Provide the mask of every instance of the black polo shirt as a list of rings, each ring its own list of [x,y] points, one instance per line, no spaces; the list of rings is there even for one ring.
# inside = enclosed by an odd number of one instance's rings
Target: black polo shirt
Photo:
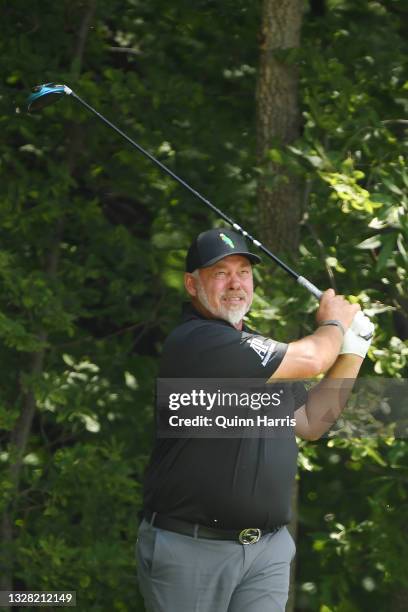
[[[294,432],[290,438],[219,438],[157,439],[146,472],[144,486],[144,509],[191,522],[228,529],[251,527],[265,528],[290,522],[290,505],[292,486],[296,471],[297,447]],[[224,320],[204,318],[189,304],[184,310],[182,323],[171,333],[164,344],[159,374],[163,378],[260,378],[265,381],[276,371],[286,353],[287,345],[262,336],[246,327],[240,332]],[[305,403],[306,393],[302,385],[293,385],[291,404],[288,408],[292,412]]]

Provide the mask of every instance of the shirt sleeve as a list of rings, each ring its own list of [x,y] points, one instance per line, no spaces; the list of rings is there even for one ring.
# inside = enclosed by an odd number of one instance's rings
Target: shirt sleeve
[[[285,356],[288,345],[263,336],[258,334],[244,331],[239,331],[229,326],[214,324],[206,324],[195,330],[190,339],[196,349],[195,357],[200,360],[201,377],[262,378],[266,380],[275,372]]]

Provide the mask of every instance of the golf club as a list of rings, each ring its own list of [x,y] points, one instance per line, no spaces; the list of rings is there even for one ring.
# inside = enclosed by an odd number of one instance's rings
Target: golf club
[[[297,273],[239,225],[179,177],[147,151],[80,97],[67,85],[51,83],[41,85],[36,86],[28,99],[28,111],[31,112],[39,110],[57,101],[65,94],[73,97],[82,105],[94,114],[135,148],[154,163],[207,206],[220,217],[251,242],[311,293],[319,300],[323,294],[316,286],[307,279]]]

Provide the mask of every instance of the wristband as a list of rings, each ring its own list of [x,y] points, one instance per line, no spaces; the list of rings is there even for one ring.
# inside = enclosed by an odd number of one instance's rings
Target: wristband
[[[319,327],[323,326],[327,326],[330,325],[338,327],[342,332],[343,336],[343,338],[346,332],[344,325],[338,320],[325,320],[319,323]]]

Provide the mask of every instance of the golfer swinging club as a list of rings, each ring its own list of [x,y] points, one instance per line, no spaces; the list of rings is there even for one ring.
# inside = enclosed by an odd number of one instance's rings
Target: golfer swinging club
[[[157,439],[145,476],[143,518],[139,530],[137,546],[138,578],[148,612],[284,612],[288,595],[290,563],[295,553],[295,544],[286,527],[291,520],[290,499],[296,468],[296,444],[274,438],[219,438]],[[332,378],[355,379],[371,342],[359,334],[373,331],[373,326],[366,317],[354,318],[360,307],[329,289],[322,296],[316,316],[317,328],[313,334],[287,344],[260,335],[244,326],[243,319],[251,306],[253,295],[252,266],[261,259],[250,251],[243,237],[230,229],[213,229],[202,233],[191,243],[186,260],[185,287],[191,301],[184,309],[182,322],[168,337],[163,347],[159,376],[163,378],[256,378],[272,382],[276,379],[303,379],[325,374],[323,381]],[[317,386],[308,395],[302,384],[294,385],[295,434],[307,440],[317,440],[332,426],[324,417],[329,408],[335,420],[343,407],[327,405],[327,394]]]

